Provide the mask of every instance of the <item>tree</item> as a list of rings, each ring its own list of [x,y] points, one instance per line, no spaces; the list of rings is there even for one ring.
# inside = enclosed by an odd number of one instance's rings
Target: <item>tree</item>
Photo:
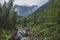
[[[0,11],[1,9],[0,14],[1,14],[0,17],[0,27],[6,28],[10,28],[8,29],[15,27],[16,23],[17,16],[17,12],[15,11],[15,7],[13,5],[13,1],[15,0],[9,0],[9,2],[8,3],[4,2],[3,7],[1,4],[0,7]]]

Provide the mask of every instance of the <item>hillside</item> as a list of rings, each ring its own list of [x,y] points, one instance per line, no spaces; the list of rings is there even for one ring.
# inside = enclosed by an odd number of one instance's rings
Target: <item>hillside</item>
[[[15,11],[15,7],[13,7],[13,0],[9,0],[9,1],[7,4],[5,1],[3,5],[0,4],[0,40],[6,40],[7,38],[8,37],[12,35],[10,34],[13,34],[16,30],[17,29],[21,28],[25,28],[25,27],[30,29],[31,32],[32,30],[31,34],[32,32],[35,33],[31,36],[32,38],[35,37],[38,39],[36,40],[60,40],[60,0],[51,0],[44,5],[38,9],[33,13],[27,17],[17,16],[17,13],[19,12]],[[22,8],[24,9],[26,6],[24,7],[20,6],[22,7],[21,9],[22,11],[26,11],[26,10],[22,10]],[[28,7],[28,11],[30,8],[31,7]],[[28,31],[28,30],[27,29],[27,31]],[[15,36],[14,35],[14,37],[15,37]]]
[[[59,31],[60,30],[60,0],[51,0],[51,3],[49,3],[49,4],[48,3],[39,8],[36,12],[34,12],[33,14],[27,17],[27,22],[28,22],[27,25],[32,27],[32,30],[36,32],[37,35],[38,36],[39,40],[60,40],[60,32]],[[47,4],[48,4],[48,5]]]
[[[18,12],[18,16],[21,16],[26,17],[36,10],[38,6],[38,5],[26,6],[19,5],[15,5],[16,9]]]

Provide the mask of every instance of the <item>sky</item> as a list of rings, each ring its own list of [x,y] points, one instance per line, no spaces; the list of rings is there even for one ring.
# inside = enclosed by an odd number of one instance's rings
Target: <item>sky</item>
[[[14,4],[21,5],[29,6],[36,5],[41,6],[50,0],[15,0],[14,3]],[[8,0],[0,0],[0,2],[4,3],[2,2],[6,1],[8,2]]]

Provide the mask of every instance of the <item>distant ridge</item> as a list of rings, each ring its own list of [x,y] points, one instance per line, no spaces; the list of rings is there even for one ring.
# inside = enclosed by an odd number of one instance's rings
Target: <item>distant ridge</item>
[[[36,5],[28,6],[16,5],[15,4],[16,9],[18,12],[18,16],[22,16],[25,17],[29,15],[33,12],[34,12],[34,9],[35,11],[38,6]]]

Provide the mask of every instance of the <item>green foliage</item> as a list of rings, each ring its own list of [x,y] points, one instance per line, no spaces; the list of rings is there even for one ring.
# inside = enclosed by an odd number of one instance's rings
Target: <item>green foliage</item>
[[[51,0],[52,3],[49,4],[48,3],[38,9],[38,10],[28,17],[27,16],[28,24],[32,24],[28,26],[32,26],[33,25],[33,28],[32,29],[33,31],[35,31],[36,35],[38,36],[39,40],[60,40],[60,33],[59,30],[60,30],[60,0]],[[47,4],[48,4],[48,5]]]
[[[17,17],[17,13],[16,15],[17,11],[16,13],[14,6],[13,8],[13,0],[9,0],[9,2],[7,4],[5,1],[3,5],[0,5],[0,11],[1,9],[0,14],[0,28],[3,27],[1,28],[10,29],[11,27],[15,27]]]
[[[13,5],[13,1],[15,0],[9,0],[9,2],[8,3],[4,2],[3,6],[0,2],[0,40],[6,40],[7,37],[13,33],[15,28],[16,28],[17,18],[17,12],[15,11],[15,7]]]
[[[26,18],[23,18],[23,17],[18,17],[18,19],[17,19],[17,14],[16,15],[15,8],[13,7],[13,0],[10,0],[8,3],[4,2],[3,6],[1,6],[1,4],[0,4],[0,27],[3,28],[7,29],[7,28],[10,29],[10,28],[15,28],[16,23],[21,25],[20,26],[25,27],[28,26],[32,28],[32,31],[34,31],[36,33],[37,36],[36,37],[39,38],[38,40],[60,40],[60,0],[50,0],[50,1],[41,7],[35,12],[31,15]],[[6,34],[8,34],[8,35],[13,32],[10,31],[8,32],[6,30],[3,29],[3,30],[0,31],[0,37],[1,37],[0,39],[3,38],[3,40],[6,39],[7,35]],[[17,20],[16,19],[17,19]],[[2,32],[1,32],[2,31]]]
[[[17,20],[17,24],[20,24],[20,27],[26,27],[28,22],[26,18],[20,17],[18,17]]]

